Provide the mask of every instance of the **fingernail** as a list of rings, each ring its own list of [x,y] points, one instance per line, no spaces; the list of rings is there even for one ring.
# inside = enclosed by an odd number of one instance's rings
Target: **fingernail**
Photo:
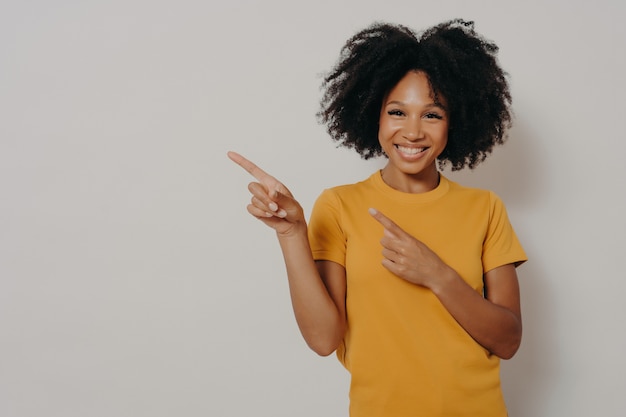
[[[287,216],[287,212],[283,209],[282,209],[278,211],[277,214],[278,217],[283,218]]]
[[[274,215],[274,214],[269,212],[265,212],[265,216],[268,217],[273,217]]]
[[[277,209],[278,211],[278,205],[276,203],[273,202],[269,203],[269,206],[270,210],[274,211],[274,213]]]
[[[376,210],[373,208],[369,208],[368,211],[372,216],[377,214],[377,210]]]

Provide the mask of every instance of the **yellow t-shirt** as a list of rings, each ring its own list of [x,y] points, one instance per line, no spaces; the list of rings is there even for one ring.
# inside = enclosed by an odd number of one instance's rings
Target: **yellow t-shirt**
[[[526,260],[526,256],[510,224],[503,204],[495,194],[488,191],[463,187],[442,176],[437,188],[427,193],[415,194],[404,193],[387,186],[378,172],[361,182],[325,190],[316,201],[308,226],[313,255],[316,260],[328,260],[344,265],[347,276],[347,296],[346,300],[348,329],[336,355],[351,374],[350,413],[351,417],[423,417],[440,416],[503,417],[507,414],[500,386],[499,359],[474,341],[446,310],[431,291],[398,278],[383,267],[380,241],[383,231],[382,226],[368,214],[368,207],[376,208],[430,248],[478,292],[482,294],[484,272],[509,263],[519,264]]]

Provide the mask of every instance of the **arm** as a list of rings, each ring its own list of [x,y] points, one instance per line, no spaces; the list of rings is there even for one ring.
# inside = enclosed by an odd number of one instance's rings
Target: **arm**
[[[519,288],[514,264],[505,265],[487,272],[484,277],[486,292],[486,298],[469,286],[452,268],[447,265],[431,250],[421,242],[405,232],[391,220],[379,212],[371,210],[373,217],[381,223],[385,229],[381,243],[383,247],[383,265],[394,274],[410,282],[430,289],[460,325],[481,345],[492,353],[504,359],[510,359],[520,346],[522,331]]]
[[[345,269],[339,264],[329,261],[313,261],[307,235],[303,233],[292,236],[279,236],[279,241],[285,261],[293,310],[301,333],[309,347],[320,355],[326,356],[334,352],[343,338],[346,327],[345,300],[346,284]]]
[[[486,298],[484,298],[466,283],[455,271],[448,267],[448,272],[443,274],[432,284],[431,289],[454,318],[478,343],[497,356],[504,359],[510,359],[517,351],[521,343],[522,327],[519,288],[515,266],[511,264],[507,264],[487,272],[484,277],[486,292]]]
[[[346,328],[345,301],[345,270],[341,265],[328,261],[314,262],[309,244],[307,233],[307,227],[302,208],[285,186],[273,177],[266,173],[253,163],[242,156],[233,152],[228,152],[229,158],[245,169],[259,181],[250,184],[248,188],[252,194],[251,204],[247,208],[249,213],[275,230],[283,255],[286,267],[292,304],[297,323],[306,342],[312,350],[321,355],[329,355],[337,348],[343,337]]]

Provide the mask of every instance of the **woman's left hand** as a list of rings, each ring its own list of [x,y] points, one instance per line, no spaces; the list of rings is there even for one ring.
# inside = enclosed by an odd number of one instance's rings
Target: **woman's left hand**
[[[487,294],[486,298],[470,286],[450,267],[446,264],[429,248],[423,243],[409,234],[380,212],[370,208],[370,213],[384,228],[384,235],[381,241],[383,248],[383,266],[397,276],[407,281],[430,289],[437,296],[441,303],[470,336],[492,353],[504,359],[511,358],[519,348],[522,332],[518,282],[514,264],[506,264],[486,272],[484,278]]]
[[[436,284],[438,279],[450,268],[428,246],[406,232],[393,221],[380,212],[374,209],[370,209],[370,213],[384,228],[384,234],[381,240],[383,258],[382,265],[395,275],[409,282],[429,288]]]

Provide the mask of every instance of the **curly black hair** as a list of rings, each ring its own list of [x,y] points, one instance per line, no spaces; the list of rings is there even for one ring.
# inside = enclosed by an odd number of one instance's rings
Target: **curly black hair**
[[[377,22],[351,37],[343,47],[337,64],[321,83],[324,91],[318,116],[320,123],[326,124],[329,135],[342,146],[355,149],[365,160],[383,154],[378,138],[378,122],[384,96],[410,71],[421,71],[427,75],[436,101],[440,95],[445,98],[450,119],[447,145],[438,160],[442,169],[449,161],[453,171],[466,167],[473,168],[490,154],[495,144],[503,144],[512,121],[511,98],[506,74],[500,67],[496,58],[498,47],[475,32],[473,22],[456,19],[439,24],[418,34],[404,26]]]

